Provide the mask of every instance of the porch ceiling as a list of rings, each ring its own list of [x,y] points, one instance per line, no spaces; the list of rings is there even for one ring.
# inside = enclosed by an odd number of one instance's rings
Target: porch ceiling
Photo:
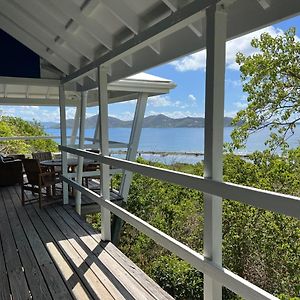
[[[299,14],[300,10],[300,1],[292,0],[220,0],[169,0],[38,0],[0,0],[1,9],[0,14],[0,27],[9,34],[37,53],[41,57],[54,66],[59,76],[65,76],[89,64],[93,61],[117,50],[129,40],[150,30],[152,26],[176,12],[182,11],[193,4],[218,2],[228,11],[228,24],[227,39],[231,39],[288,17]],[[109,71],[109,81],[118,80],[189,53],[205,48],[205,34],[206,30],[205,13],[197,15],[197,19],[181,29],[166,35],[157,36],[146,42],[142,48],[113,62]],[[77,83],[84,88],[94,88],[95,73],[91,71],[86,78],[81,78]]]
[[[51,79],[16,78],[15,78],[0,76],[0,105],[53,106],[59,106],[59,80]],[[176,86],[173,82],[167,79],[144,73],[140,73],[133,76],[113,82],[108,85],[109,103],[113,103],[136,99],[138,98],[138,93],[146,93],[150,96],[158,95],[167,93]],[[81,96],[79,92],[70,90],[66,90],[66,106],[78,106],[80,102]],[[88,106],[94,106],[98,105],[98,100],[97,89],[89,90],[88,97]]]

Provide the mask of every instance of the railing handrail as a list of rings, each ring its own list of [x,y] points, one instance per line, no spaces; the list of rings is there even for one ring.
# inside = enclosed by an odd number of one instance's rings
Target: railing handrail
[[[252,188],[226,182],[219,182],[198,176],[136,163],[89,152],[84,150],[75,149],[65,146],[58,146],[62,152],[68,152],[83,157],[93,159],[101,163],[141,174],[146,176],[200,191],[252,205],[298,218],[300,218],[300,198],[292,196]],[[195,268],[219,282],[222,286],[226,287],[246,299],[279,299],[227,269],[220,267],[202,255],[180,242],[166,234],[124,209],[78,183],[62,175],[62,180],[122,219],[127,222],[162,246],[189,263]],[[239,199],[242,195],[244,199]]]
[[[184,260],[200,271],[210,276],[215,279],[221,284],[246,299],[267,300],[265,299],[271,300],[278,299],[269,293],[258,287],[227,269],[219,267],[211,261],[207,259],[202,255],[156,228],[148,223],[112,202],[104,199],[101,196],[76,182],[66,177],[62,176],[63,181],[67,183],[71,186],[110,211],[142,232],[166,249],[177,255]]]
[[[240,185],[228,182],[219,182],[199,176],[161,168],[141,164],[134,162],[93,153],[83,150],[63,146],[59,146],[60,150],[95,160],[107,165],[111,165],[117,168],[122,169],[141,174],[146,176],[182,186],[188,188],[195,189],[205,193],[211,194],[250,205],[297,218],[300,219],[300,198],[295,196],[287,195],[279,193]]]

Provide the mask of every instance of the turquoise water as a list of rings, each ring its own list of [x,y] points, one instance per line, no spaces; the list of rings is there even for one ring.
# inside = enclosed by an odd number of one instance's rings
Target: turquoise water
[[[202,153],[204,150],[204,128],[143,128],[138,150],[143,151],[152,151],[175,152],[198,152]],[[263,130],[250,137],[247,143],[246,149],[239,152],[241,154],[251,153],[257,150],[262,150],[266,148],[264,142],[269,134],[269,130]],[[196,157],[181,155],[164,157],[153,155],[142,155],[147,159],[161,161],[167,163],[178,161],[183,162],[195,163],[204,158],[200,156]],[[109,128],[109,139],[115,141],[123,142],[127,143],[130,136],[130,128]],[[297,127],[293,136],[289,140],[290,147],[293,148],[299,146],[300,142],[300,127]],[[227,127],[224,130],[224,142],[230,142],[230,134],[233,128]],[[45,129],[51,135],[60,135],[59,129]],[[93,137],[93,129],[86,129],[86,137]],[[71,135],[71,129],[67,129],[67,135]]]

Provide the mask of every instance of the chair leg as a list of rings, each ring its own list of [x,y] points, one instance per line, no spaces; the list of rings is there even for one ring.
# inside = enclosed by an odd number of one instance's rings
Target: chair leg
[[[25,193],[24,195],[25,192],[23,184],[21,186],[22,200],[22,204],[24,207],[25,203]]]
[[[41,187],[39,187],[39,208],[42,208],[42,194]]]
[[[55,196],[56,194],[56,189],[55,185],[56,184],[52,185],[52,195]]]

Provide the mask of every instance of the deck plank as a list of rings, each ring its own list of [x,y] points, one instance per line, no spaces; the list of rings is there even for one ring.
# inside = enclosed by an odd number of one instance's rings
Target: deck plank
[[[95,299],[114,299],[112,296],[102,283],[92,271],[89,266],[80,256],[69,241],[65,237],[61,232],[59,228],[53,221],[47,213],[46,210],[40,210],[37,206],[33,206],[29,208],[33,214],[33,209],[39,215],[47,229],[53,236],[54,240],[58,241],[57,245],[64,254],[68,261],[71,265],[73,269],[81,279],[85,286]]]
[[[120,266],[116,262],[91,236],[76,222],[60,207],[56,207],[57,211],[61,214],[62,218],[66,220],[72,227],[82,242],[87,246],[90,251],[92,251],[102,264],[105,269],[108,276],[117,278],[120,282],[130,293],[134,299],[153,299],[153,297],[136,282],[133,277]]]
[[[13,201],[16,208],[20,220],[22,224],[28,240],[30,244],[40,268],[46,279],[47,284],[51,294],[54,299],[72,299],[71,295],[64,282],[59,272],[54,264],[52,259],[48,253],[46,246],[45,245],[47,244],[42,242],[38,232],[34,226],[32,222],[32,218],[29,218],[24,208],[30,206],[30,205],[24,207],[20,206],[20,199],[17,199],[17,197],[13,197]],[[11,193],[20,196],[13,187],[10,189]]]
[[[29,287],[28,286],[18,252],[8,218],[4,204],[3,194],[1,192],[0,207],[0,232],[5,260],[6,264],[11,291],[13,299],[29,299],[30,297]]]
[[[144,273],[112,244],[101,241],[101,235],[97,232],[77,214],[70,206],[66,207],[55,205],[41,209],[35,204],[21,205],[21,191],[19,186],[4,188],[0,188],[0,299],[49,299],[60,300],[77,299],[81,300],[104,299],[132,300],[137,299],[154,300],[168,300],[173,298],[169,296],[151,279]]]
[[[1,237],[1,233],[0,235],[0,288],[0,300],[4,300],[12,298],[11,297],[10,286],[9,287],[8,275],[5,263],[4,255],[3,250]],[[1,201],[2,201],[1,197],[0,200]]]
[[[40,269],[34,256],[25,234],[14,207],[11,197],[16,197],[16,195],[11,195],[7,189],[3,194],[4,198],[4,202],[14,237],[18,250],[19,255],[22,263],[32,297],[36,299],[52,299],[50,293],[43,277]]]
[[[128,291],[124,287],[117,278],[110,273],[105,266],[91,250],[91,249],[84,244],[82,240],[75,234],[73,226],[71,230],[70,224],[63,219],[56,211],[57,207],[47,210],[48,213],[53,220],[59,227],[67,239],[71,242],[73,246],[78,252],[85,261],[91,268],[95,274],[101,281],[110,292],[115,299],[134,299]],[[88,238],[89,235],[85,234],[84,239]]]
[[[109,268],[113,265],[112,272],[115,270],[123,270],[121,274],[131,274],[129,279],[130,285],[130,290],[134,286],[133,294],[136,298],[136,293],[140,298],[143,294],[142,291],[146,291],[145,299],[149,298],[150,299],[169,300],[173,298],[139,268],[118,249],[111,243],[106,243],[101,241],[101,235],[98,233],[88,224],[69,206],[62,207],[58,206],[54,208],[61,214],[62,218],[70,224],[79,237],[84,237],[83,241],[90,247],[98,258],[102,260],[101,256],[105,253],[110,255],[104,257]],[[119,274],[115,274],[115,276],[119,276]],[[124,281],[127,285],[128,282]]]

